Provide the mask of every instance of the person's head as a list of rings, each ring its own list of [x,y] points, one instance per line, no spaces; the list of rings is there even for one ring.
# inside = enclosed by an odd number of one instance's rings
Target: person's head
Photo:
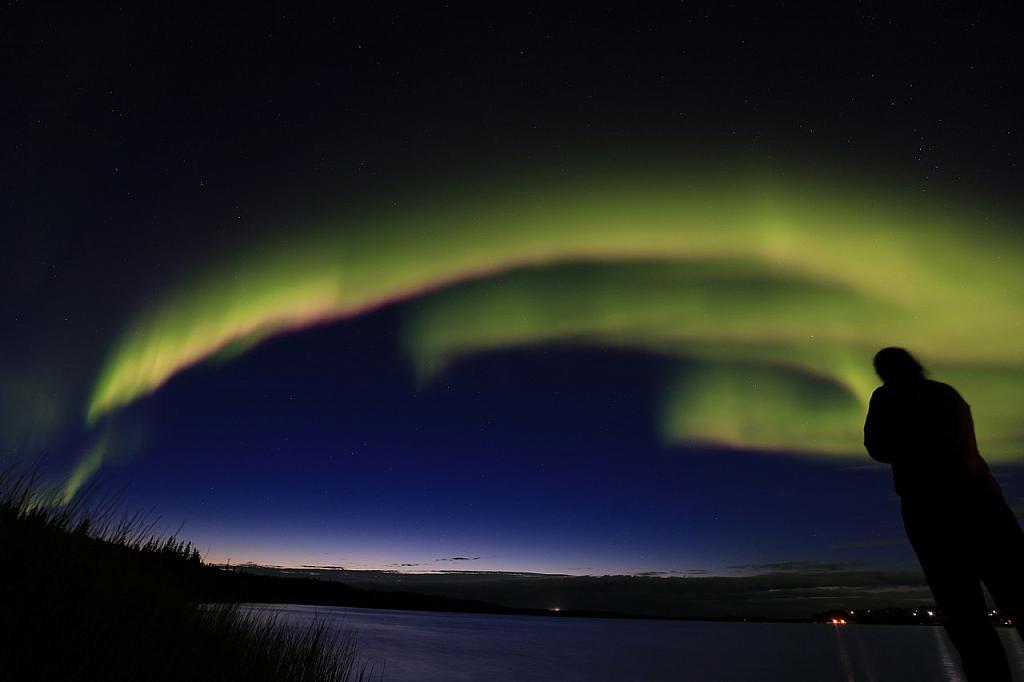
[[[923,379],[926,372],[922,366],[907,350],[897,347],[888,347],[878,351],[874,358],[874,369],[884,383],[903,382]]]

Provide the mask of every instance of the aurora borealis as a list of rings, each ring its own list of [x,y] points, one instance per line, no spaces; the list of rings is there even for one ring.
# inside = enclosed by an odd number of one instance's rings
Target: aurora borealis
[[[537,9],[500,17],[427,8],[398,12],[369,8],[280,16],[276,10],[91,14],[23,8],[4,35],[30,62],[12,89],[24,106],[4,111],[10,259],[0,297],[7,325],[0,340],[0,447],[14,461],[42,460],[64,503],[89,482],[124,488],[129,503],[186,525],[214,560],[442,571],[453,556],[482,557],[460,568],[586,573],[707,570],[801,560],[909,566],[884,469],[867,460],[860,439],[877,349],[896,344],[917,352],[935,378],[955,385],[972,406],[982,453],[998,472],[1012,504],[1024,503],[1014,477],[1024,473],[1024,209],[1020,204],[1019,82],[1008,41],[978,37],[966,53],[947,49],[973,21],[997,33],[998,16],[878,16],[860,8],[754,13],[709,5],[644,12],[614,9],[585,16]]]
[[[713,366],[680,376],[664,411],[665,433],[672,438],[770,450],[861,455],[858,433],[874,380],[869,357],[892,339],[918,350],[938,372],[954,371],[979,410],[985,451],[995,457],[1013,457],[1024,444],[1024,432],[1012,420],[995,416],[1008,395],[988,392],[976,375],[995,368],[1016,374],[1024,370],[1024,353],[1016,341],[1024,325],[1017,299],[1024,290],[1024,263],[1003,256],[1021,252],[1011,221],[1000,227],[969,213],[936,208],[914,199],[908,206],[886,207],[867,190],[836,197],[819,184],[794,182],[791,189],[710,188],[684,178],[661,178],[658,183],[605,179],[580,188],[483,198],[433,209],[416,206],[353,225],[343,217],[319,231],[292,230],[288,249],[252,248],[254,255],[216,266],[214,276],[196,278],[135,320],[108,359],[88,407],[90,421],[155,390],[177,372],[228,349],[233,353],[273,335],[349,317],[399,300],[416,299],[406,341],[422,373],[431,373],[454,355],[508,346],[557,341],[640,348]]]

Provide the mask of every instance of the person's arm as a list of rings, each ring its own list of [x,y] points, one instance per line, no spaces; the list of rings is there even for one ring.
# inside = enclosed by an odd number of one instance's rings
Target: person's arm
[[[972,478],[980,483],[991,492],[1002,495],[1002,488],[993,476],[987,464],[981,456],[978,449],[970,407],[959,394],[956,394],[955,407],[957,415],[956,422],[957,427],[956,442],[957,452],[963,457]]]
[[[976,458],[980,458],[976,441],[972,415],[968,404],[954,389],[953,394],[953,403],[954,417],[951,421],[951,426],[953,430],[952,439],[958,455],[969,461]]]
[[[885,401],[876,389],[871,398],[869,408],[864,427],[864,444],[867,451],[872,458],[878,461],[886,463],[893,463],[899,454],[899,448],[895,446],[896,437],[893,432],[891,415],[884,405]]]

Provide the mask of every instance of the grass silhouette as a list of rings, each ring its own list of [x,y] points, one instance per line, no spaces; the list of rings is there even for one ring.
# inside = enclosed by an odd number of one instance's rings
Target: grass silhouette
[[[119,515],[117,505],[109,502],[85,503],[82,496],[66,506],[46,497],[33,474],[9,465],[0,472],[0,676],[4,680],[218,680],[330,682],[369,679],[372,672],[358,664],[354,632],[315,623],[304,629],[287,628],[272,618],[243,614],[235,604],[209,598],[228,593],[233,575],[203,564],[197,548],[175,537],[160,537],[152,532],[153,526],[140,517]]]

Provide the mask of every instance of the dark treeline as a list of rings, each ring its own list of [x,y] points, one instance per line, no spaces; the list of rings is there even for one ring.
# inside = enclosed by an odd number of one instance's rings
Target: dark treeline
[[[397,592],[356,589],[344,584],[310,578],[266,576],[248,573],[243,569],[226,570],[221,568],[204,565],[192,578],[204,601],[219,602],[297,604],[334,606],[497,614],[554,615],[547,610],[510,608],[484,601],[452,598],[411,592]],[[615,615],[586,612],[575,612],[579,615]]]
[[[842,608],[816,612],[813,616],[813,622],[841,624],[886,624],[909,625],[945,625],[945,620],[941,611],[934,604],[914,607],[900,606],[848,609]],[[989,620],[993,625],[1010,628],[1013,624],[1012,620],[997,610],[989,610]]]

